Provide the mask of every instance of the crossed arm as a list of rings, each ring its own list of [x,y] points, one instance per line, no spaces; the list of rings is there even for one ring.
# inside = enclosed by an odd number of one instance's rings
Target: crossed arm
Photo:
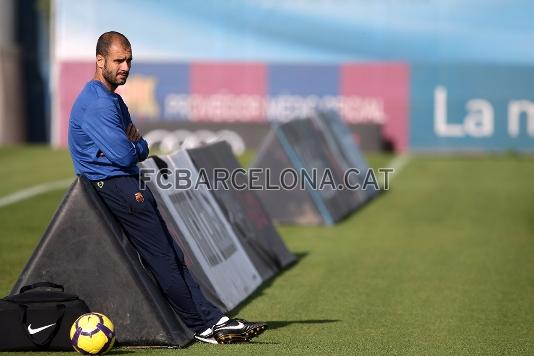
[[[148,146],[146,142],[142,137],[139,131],[131,121],[126,129],[123,129],[120,116],[112,103],[103,102],[88,109],[85,114],[85,118],[82,124],[82,128],[95,143],[104,156],[113,163],[121,167],[130,167],[144,160],[148,155]]]

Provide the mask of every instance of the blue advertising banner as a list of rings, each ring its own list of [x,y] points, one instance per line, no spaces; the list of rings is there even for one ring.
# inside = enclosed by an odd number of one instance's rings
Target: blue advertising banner
[[[412,65],[410,142],[412,150],[453,151],[501,151],[505,150],[534,151],[534,66],[524,66],[457,64],[419,64]]]

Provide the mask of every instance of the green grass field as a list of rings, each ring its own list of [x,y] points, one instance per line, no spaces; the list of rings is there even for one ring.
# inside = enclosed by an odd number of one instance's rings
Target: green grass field
[[[437,156],[415,156],[394,179],[391,190],[334,227],[279,227],[280,232],[290,249],[300,257],[300,261],[263,287],[237,310],[241,317],[267,321],[272,328],[250,345],[219,345],[193,344],[185,350],[155,350],[120,348],[113,353],[214,355],[235,354],[332,354],[336,355],[373,354],[445,355],[458,354],[503,355],[534,355],[534,185],[534,159],[527,157],[509,155],[468,158]],[[60,189],[0,209],[0,294],[7,294],[46,227],[64,193]],[[67,152],[39,147],[0,149],[3,183],[0,187],[0,197],[31,185],[64,178],[73,175]],[[377,155],[369,157],[373,167],[384,166],[393,157]]]

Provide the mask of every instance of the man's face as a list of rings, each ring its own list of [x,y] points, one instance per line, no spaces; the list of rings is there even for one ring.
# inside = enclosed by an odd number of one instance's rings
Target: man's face
[[[103,76],[112,86],[117,86],[125,84],[128,77],[130,68],[131,68],[132,54],[131,48],[124,48],[121,44],[113,43],[109,50],[108,55],[104,59]]]

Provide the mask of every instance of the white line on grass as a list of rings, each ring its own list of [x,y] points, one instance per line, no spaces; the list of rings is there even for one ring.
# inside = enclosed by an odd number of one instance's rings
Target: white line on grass
[[[68,187],[73,181],[73,177],[68,179],[54,181],[38,185],[25,189],[16,192],[0,198],[0,208],[34,197],[35,196],[55,190],[64,189]]]
[[[394,169],[394,173],[390,176],[389,183],[390,183],[410,161],[411,157],[409,154],[403,154],[398,156],[397,156],[389,162],[386,166],[386,167]],[[384,182],[382,182],[382,187],[384,184]]]
[[[391,160],[387,166],[387,167],[394,168],[396,173],[400,172],[406,165],[409,162],[411,158],[412,157],[408,154],[403,154],[396,157],[392,160]]]

